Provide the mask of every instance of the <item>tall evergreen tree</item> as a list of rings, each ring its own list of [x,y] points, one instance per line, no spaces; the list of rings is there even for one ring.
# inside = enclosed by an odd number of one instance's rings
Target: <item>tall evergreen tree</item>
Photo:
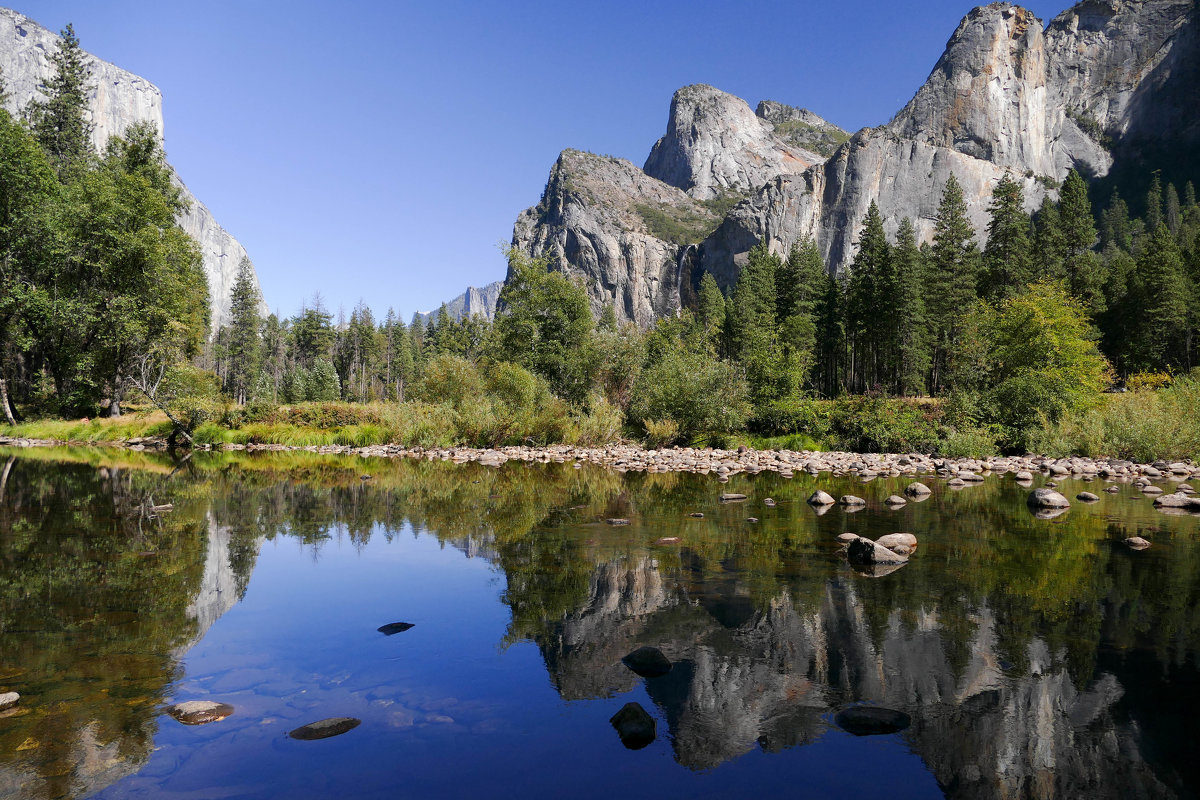
[[[852,390],[861,391],[881,381],[881,364],[887,359],[883,350],[885,341],[889,338],[891,322],[887,296],[891,289],[890,247],[884,230],[882,218],[876,203],[872,200],[860,232],[857,251],[850,268],[846,300],[846,333],[850,348],[849,379]]]
[[[979,261],[972,228],[966,214],[966,207],[961,188],[952,174],[947,182],[939,205],[929,263],[929,290],[926,300],[929,323],[934,336],[931,389],[938,392],[944,388],[948,355],[958,343],[961,315],[967,311],[977,296],[976,291]]]
[[[1112,245],[1128,252],[1132,248],[1130,215],[1127,205],[1121,197],[1118,190],[1114,187],[1108,208],[1104,212],[1101,230],[1101,252],[1106,251]]]
[[[996,300],[1012,296],[1033,280],[1029,237],[1030,219],[1023,209],[1024,199],[1021,184],[1007,172],[994,187],[989,211],[988,238],[983,253],[979,292],[985,299]]]
[[[46,99],[31,102],[26,111],[31,129],[61,176],[85,164],[93,154],[90,139],[93,125],[86,120],[87,94],[92,88],[89,82],[90,72],[85,63],[85,55],[74,32],[72,24],[68,24],[62,32],[58,48],[49,58],[54,71],[51,77],[40,88]]]
[[[1034,279],[1040,281],[1054,281],[1066,279],[1065,261],[1066,255],[1065,237],[1061,225],[1058,204],[1047,194],[1034,220],[1035,233],[1033,251]]]
[[[1145,230],[1148,236],[1155,236],[1159,223],[1164,221],[1163,216],[1163,190],[1160,171],[1155,170],[1152,174],[1151,185],[1146,196]]]
[[[1158,227],[1147,236],[1137,260],[1135,284],[1138,324],[1132,336],[1132,355],[1135,365],[1144,369],[1182,368],[1188,365],[1187,338],[1189,327],[1189,295],[1184,273],[1184,267],[1178,247],[1164,221],[1160,221]]]
[[[1168,183],[1166,189],[1166,197],[1165,204],[1164,219],[1172,235],[1179,235],[1182,220],[1181,207],[1179,196],[1173,183]]]
[[[916,242],[916,233],[911,221],[906,217],[901,222],[891,256],[895,278],[889,301],[893,310],[895,361],[894,371],[895,391],[901,395],[919,394],[923,389],[930,362],[930,356],[924,296],[925,272],[922,254]]]
[[[743,268],[732,296],[733,342],[736,356],[745,369],[753,400],[757,405],[777,398],[780,394],[778,383],[779,374],[778,325],[776,317],[776,274],[782,265],[779,257],[771,253],[765,243],[760,243],[750,250],[747,262]]]
[[[227,343],[229,363],[227,390],[239,404],[246,402],[261,367],[261,334],[262,320],[258,310],[260,296],[254,280],[253,268],[248,258],[243,257],[240,262],[231,295],[230,318]]]
[[[697,321],[701,330],[701,337],[713,355],[723,355],[722,341],[726,320],[726,300],[713,275],[707,272],[701,278],[698,296],[698,306]]]
[[[1059,206],[1059,223],[1062,234],[1063,266],[1071,293],[1082,302],[1085,309],[1094,317],[1105,310],[1105,277],[1101,260],[1092,249],[1097,239],[1095,223],[1085,181],[1077,171],[1072,169],[1068,174],[1061,188]]]
[[[836,396],[841,392],[845,346],[843,295],[840,282],[833,275],[825,275],[824,280],[824,289],[814,311],[815,316],[817,345],[815,381],[826,398]]]

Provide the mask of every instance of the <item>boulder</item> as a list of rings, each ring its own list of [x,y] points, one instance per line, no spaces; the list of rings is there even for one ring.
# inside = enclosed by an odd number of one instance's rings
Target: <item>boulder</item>
[[[746,500],[747,498],[746,494],[734,493],[722,493],[719,497],[719,502],[733,502]]]
[[[1146,485],[1141,487],[1141,491],[1145,494],[1150,495],[1158,495],[1163,493],[1163,490],[1159,487],[1152,485]]]
[[[1028,505],[1035,508],[1067,508],[1070,504],[1068,500],[1061,494],[1049,488],[1039,488],[1030,493],[1027,499]]]
[[[816,506],[827,506],[835,504],[836,502],[832,496],[821,490],[817,490],[808,498],[807,502],[811,505]]]
[[[1107,493],[1114,494],[1119,493],[1120,489],[1118,486],[1109,486],[1103,490]]]
[[[345,717],[334,717],[307,724],[289,732],[288,736],[296,740],[309,741],[324,739],[343,734],[355,728],[362,723],[360,719]]]
[[[8,692],[4,693],[0,693],[0,712],[14,706],[20,701],[20,695],[16,692]]]
[[[904,494],[910,497],[922,497],[930,495],[932,493],[928,486],[920,482],[913,482],[904,489]]]
[[[773,498],[769,498],[765,498],[763,502],[765,506],[770,507],[776,507],[776,502]]]
[[[1151,546],[1151,543],[1147,540],[1141,537],[1136,536],[1124,539],[1123,543],[1131,549],[1140,550],[1145,549]]]
[[[898,564],[906,562],[907,557],[896,553],[884,546],[864,537],[860,537],[848,542],[846,554],[850,563],[857,565]]]
[[[199,725],[219,721],[233,714],[235,709],[230,705],[223,703],[211,701],[185,701],[169,707],[167,713],[182,724],[189,725]]]
[[[853,706],[842,709],[834,717],[835,723],[844,730],[857,736],[893,734],[908,728],[911,723],[911,718],[903,712],[876,706]]]
[[[624,656],[621,660],[630,670],[643,677],[656,677],[667,674],[672,669],[672,663],[657,647],[643,646]]]
[[[840,505],[847,506],[866,506],[866,501],[859,497],[852,495],[844,495],[838,501]]]
[[[403,622],[394,622],[379,627],[377,631],[387,636],[391,636],[409,630],[414,627],[415,624]]]
[[[629,749],[634,750],[643,748],[653,742],[656,736],[656,725],[654,720],[637,702],[630,702],[625,705],[610,719],[610,723],[616,730],[624,746]]]
[[[907,500],[897,495],[892,495],[885,499],[884,504],[893,508],[902,506],[907,504]]]
[[[1200,500],[1194,499],[1188,495],[1183,493],[1178,492],[1170,494],[1161,494],[1153,499],[1153,505],[1157,508],[1187,508],[1194,505],[1200,510]]]
[[[623,518],[609,518],[605,520],[606,524],[614,526],[625,526],[630,524],[630,520]]]
[[[876,543],[889,549],[893,549],[900,546],[912,549],[917,547],[917,539],[914,534],[908,533],[898,532],[882,536],[877,539]]]
[[[847,532],[837,535],[837,540],[844,543],[848,543],[862,537],[857,534]]]
[[[1014,479],[1019,482],[1031,482],[1033,479],[1032,473],[1026,470],[1021,470],[1014,474]]]
[[[1101,499],[1095,494],[1090,492],[1084,491],[1077,494],[1077,499],[1081,501],[1091,503],[1097,502]]]

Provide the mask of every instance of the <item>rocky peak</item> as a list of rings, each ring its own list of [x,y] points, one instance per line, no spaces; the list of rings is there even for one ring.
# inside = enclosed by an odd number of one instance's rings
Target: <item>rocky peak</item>
[[[698,84],[681,88],[673,95],[666,134],[654,145],[644,167],[644,173],[685,191],[694,198],[705,200],[732,193],[743,195],[756,189],[777,175],[797,173],[823,160],[822,156],[808,149],[790,144],[776,134],[773,124],[755,115],[744,100],[710,86]]]
[[[504,283],[503,281],[496,281],[481,287],[470,286],[461,294],[444,304],[451,319],[458,321],[478,315],[490,322],[494,319],[499,295]],[[426,327],[436,318],[439,311],[417,312],[412,317],[412,325]]]
[[[773,101],[764,100],[759,103],[755,110],[756,115],[773,126],[774,133],[790,145],[816,153],[826,158],[833,154],[837,147],[849,138],[849,133],[807,109],[798,108]]]

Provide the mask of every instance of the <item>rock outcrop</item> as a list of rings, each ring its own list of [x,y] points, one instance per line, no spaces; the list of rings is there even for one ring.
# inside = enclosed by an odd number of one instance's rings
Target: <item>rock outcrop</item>
[[[504,281],[496,281],[479,288],[471,286],[463,293],[444,304],[451,319],[458,321],[478,315],[490,321],[494,319],[500,292],[504,284]],[[412,319],[412,325],[428,326],[441,309],[427,312],[416,312]]]
[[[147,80],[89,54],[86,58],[92,88],[88,96],[88,114],[93,127],[92,138],[97,150],[102,152],[111,136],[120,135],[135,122],[149,122],[163,133],[163,99],[159,89]],[[10,9],[0,8],[0,66],[8,96],[4,108],[18,116],[31,100],[42,98],[40,87],[53,68],[49,57],[58,49],[59,37],[29,18]],[[213,331],[227,320],[232,289],[240,262],[247,254],[243,246],[215,220],[208,208],[196,198],[176,176],[190,207],[179,219],[180,226],[199,243],[209,284]]]
[[[646,314],[628,313],[617,288],[673,278],[678,283],[641,306],[660,317],[689,302],[691,286],[705,270],[726,287],[735,281],[750,249],[762,240],[781,255],[806,235],[816,238],[831,272],[843,272],[853,259],[856,236],[871,201],[879,204],[887,233],[894,236],[904,216],[913,220],[919,239],[930,240],[941,194],[951,174],[962,185],[970,219],[983,239],[992,187],[1007,172],[1023,183],[1027,210],[1038,208],[1047,190],[1074,168],[1098,178],[1155,151],[1189,153],[1200,140],[1200,57],[1194,0],[1083,0],[1045,26],[1028,10],[1004,2],[973,9],[961,22],[924,85],[888,125],[863,129],[851,137],[810,112],[764,100],[755,114],[739,99],[708,86],[686,86],[674,96],[666,135],[655,144],[643,172],[685,192],[725,218],[703,241],[693,238],[704,226],[679,227],[644,250],[550,248],[550,241],[581,237],[570,218],[543,220],[527,210],[518,221],[513,243],[536,255],[553,249],[562,269],[580,274],[592,285],[594,306],[615,300],[619,316],[648,325]],[[622,241],[621,219],[593,205],[588,216],[611,242]],[[621,207],[638,206],[643,181],[629,175]]]

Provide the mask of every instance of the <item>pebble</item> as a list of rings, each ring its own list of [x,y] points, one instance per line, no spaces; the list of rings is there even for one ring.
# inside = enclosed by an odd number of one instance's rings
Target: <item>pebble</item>
[[[334,717],[307,724],[289,732],[288,736],[296,740],[311,741],[328,738],[346,733],[361,724],[361,720],[347,717]]]
[[[222,720],[234,713],[234,708],[230,705],[224,703],[209,701],[185,701],[169,707],[167,713],[182,724],[189,725],[198,725],[210,723]]]

